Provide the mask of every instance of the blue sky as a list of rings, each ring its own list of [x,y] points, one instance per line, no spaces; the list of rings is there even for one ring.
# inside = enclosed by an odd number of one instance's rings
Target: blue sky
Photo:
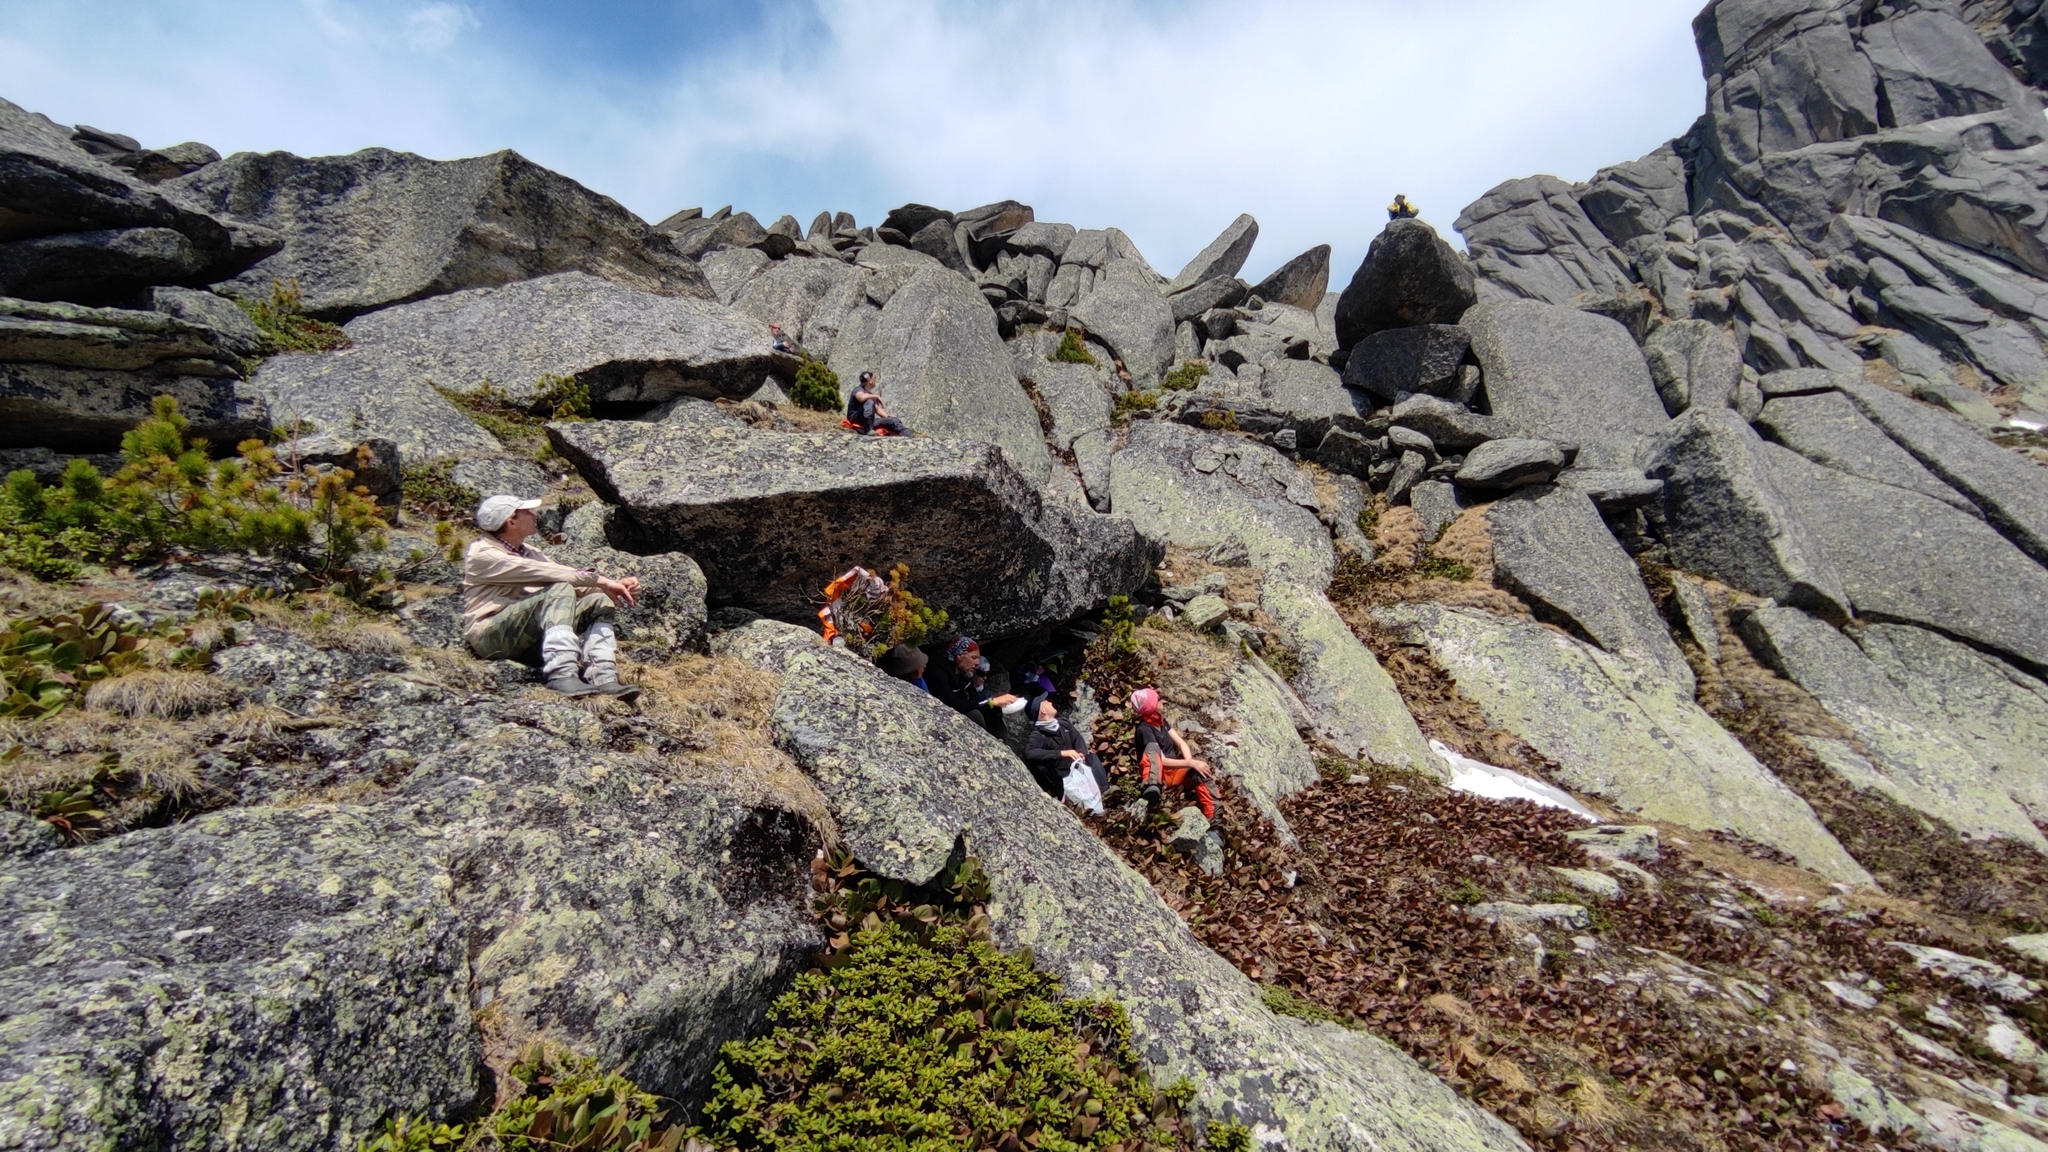
[[[221,149],[327,154],[380,145],[447,159],[511,147],[657,220],[680,207],[733,204],[764,219],[845,209],[867,224],[907,200],[959,209],[1012,196],[1035,206],[1039,219],[1123,228],[1168,276],[1239,212],[1253,212],[1263,231],[1245,273],[1254,278],[1315,243],[1333,243],[1340,287],[1383,222],[1380,207],[1402,190],[1446,233],[1460,209],[1500,181],[1543,171],[1577,181],[1681,134],[1702,109],[1703,87],[1688,25],[1700,0],[1295,0],[797,0],[753,4],[655,0],[561,4],[515,0],[0,0],[0,95],[64,123],[88,123],[162,145],[195,138]]]

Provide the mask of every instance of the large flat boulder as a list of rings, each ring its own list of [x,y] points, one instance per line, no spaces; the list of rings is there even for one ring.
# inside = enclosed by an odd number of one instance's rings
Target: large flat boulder
[[[1592,312],[1530,301],[1507,301],[1476,307],[1461,320],[1484,372],[1485,390],[1492,412],[1530,435],[1579,446],[1579,461],[1584,467],[1618,469],[1641,468],[1644,444],[1670,423],[1640,348],[1621,323]]]
[[[1632,288],[1631,262],[1588,217],[1573,194],[1574,188],[1553,176],[1537,176],[1504,182],[1464,210],[1453,225],[1465,239],[1474,269],[1487,298],[1520,298],[1567,306],[1582,294],[1607,295]]]
[[[777,323],[811,356],[829,361],[841,332],[846,329],[855,311],[869,307],[868,282],[876,275],[865,267],[830,260],[790,259],[769,263],[737,290],[731,301],[733,308],[760,324]]]
[[[1256,219],[1249,214],[1241,214],[1208,245],[1193,257],[1165,287],[1164,292],[1170,296],[1213,279],[1235,277],[1243,267],[1257,239],[1259,228]]]
[[[1591,499],[1584,492],[1544,484],[1515,492],[1489,506],[1487,519],[1492,538],[1496,582],[1532,604],[1540,614],[1564,622],[1608,652],[1656,667],[1686,692],[1691,692],[1695,677],[1651,599],[1633,560],[1620,547]]]
[[[1431,604],[1407,604],[1376,610],[1380,620],[1400,630],[1405,641],[1425,648],[1480,707],[1488,723],[1515,734],[1556,765],[1558,782],[1647,817],[1697,828],[1725,830],[1787,852],[1809,868],[1842,882],[1868,885],[1870,877],[1825,828],[1806,804],[1660,672],[1588,646],[1541,625]]]
[[[1393,220],[1377,238],[1337,302],[1334,316],[1339,348],[1347,351],[1371,333],[1418,324],[1454,324],[1477,301],[1472,272],[1461,255],[1421,220]]]
[[[1329,283],[1331,246],[1325,244],[1315,246],[1283,264],[1251,289],[1251,293],[1268,303],[1278,303],[1314,312],[1323,305]]]
[[[1855,614],[1930,627],[1999,652],[2034,670],[2048,669],[2048,618],[2037,607],[2048,602],[2048,573],[1982,520],[1905,489],[1872,483],[1814,463],[1778,445],[1763,445],[1777,484],[1816,541],[1830,566],[1840,574],[1843,590]]]
[[[461,160],[439,161],[374,147],[345,156],[303,158],[287,153],[240,153],[158,187],[177,202],[282,234],[283,249],[232,279],[226,287],[240,296],[267,297],[272,281],[298,281],[308,312],[331,320],[463,289],[507,284],[563,271],[580,270],[649,293],[713,299],[713,292],[693,261],[676,251],[673,242],[617,203],[508,150]]]
[[[1051,465],[1035,409],[1021,386],[989,305],[964,278],[924,260],[904,272],[879,311],[854,310],[833,343],[829,362],[847,390],[864,370],[876,371],[885,406],[919,435],[979,441],[1003,448],[1013,466],[1041,485],[1050,477]]]
[[[42,447],[73,454],[117,451],[122,435],[151,416],[154,396],[172,395],[191,424],[191,434],[227,449],[244,439],[268,435],[273,418],[259,390],[213,361],[170,358],[136,371],[32,362],[0,362],[0,448]],[[80,342],[100,345],[76,358],[112,357],[123,342],[108,326],[80,325],[99,330],[83,336]],[[146,354],[131,343],[123,351],[137,355]]]
[[[1969,500],[1937,478],[1861,413],[1849,397],[1841,392],[1832,391],[1801,395],[1778,396],[1767,401],[1753,423],[1766,436],[1812,461],[1876,483],[1893,485],[1945,503],[1974,516],[1980,514]]]
[[[1138,588],[1158,554],[1125,519],[1078,511],[1050,499],[994,446],[973,441],[760,432],[732,420],[670,421],[659,424],[604,421],[550,425],[550,439],[604,499],[621,507],[612,527],[613,544],[638,552],[684,552],[702,566],[713,604],[742,606],[790,622],[814,620],[819,589],[853,564],[884,572],[897,562],[909,564],[918,592],[970,634],[1004,636],[1072,618]]]
[[[1301,1152],[1369,1147],[1407,1152],[1522,1148],[1522,1142],[1497,1120],[1471,1105],[1391,1046],[1364,1033],[1277,1016],[1263,1007],[1257,986],[1200,943],[1157,893],[1063,807],[1043,796],[1004,746],[930,697],[851,658],[758,623],[722,639],[731,649],[748,651],[784,678],[772,719],[777,741],[816,782],[855,855],[887,877],[929,882],[960,844],[987,870],[993,892],[987,910],[1001,946],[1030,948],[1037,964],[1060,978],[1069,994],[1106,996],[1130,1012],[1134,1046],[1158,1079],[1186,1076],[1196,1085],[1196,1109],[1213,1117],[1232,1117]]]
[[[1174,316],[1172,307],[1160,291],[1154,275],[1140,260],[1110,259],[1096,277],[1092,290],[1071,309],[1071,318],[1115,353],[1130,374],[1133,386],[1141,390],[1154,386],[1174,363]]]
[[[275,410],[339,435],[381,435],[397,442],[409,463],[498,449],[497,442],[449,403],[437,389],[467,392],[487,383],[518,404],[536,401],[543,377],[571,378],[588,389],[594,402],[654,403],[679,397],[743,397],[755,391],[772,371],[787,378],[794,361],[771,352],[766,324],[710,300],[652,295],[580,272],[566,272],[495,288],[466,290],[364,315],[344,327],[352,346],[337,352],[277,357],[264,363],[253,382]]]
[[[1673,562],[1679,567],[1714,578],[1745,591],[1836,617],[1847,615],[1848,601],[1840,576],[1816,536],[1781,489],[1765,452],[1766,445],[1740,416],[1728,409],[1695,407],[1676,419],[1651,448],[1648,475],[1663,482],[1663,510]]]
[[[1821,758],[1856,787],[1876,789],[1904,806],[1940,819],[1965,836],[2012,838],[2048,853],[2048,843],[2027,812],[2006,789],[1995,764],[1980,759],[1966,741],[1951,732],[1941,716],[1924,714],[1852,640],[1830,625],[1796,609],[1768,605],[1743,618],[1737,626],[1748,643],[1766,663],[1808,691],[1856,736],[1861,752],[1837,740],[1806,737]]]

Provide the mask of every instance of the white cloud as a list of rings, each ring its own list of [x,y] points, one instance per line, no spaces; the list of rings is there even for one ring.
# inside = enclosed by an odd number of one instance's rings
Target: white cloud
[[[1241,210],[1259,216],[1263,236],[1246,272],[1257,275],[1315,243],[1334,243],[1340,285],[1384,220],[1378,211],[1395,191],[1406,191],[1445,232],[1461,207],[1500,181],[1541,171],[1579,180],[1682,133],[1701,109],[1702,89],[1687,22],[1698,0],[1471,0],[1425,5],[1368,0],[1206,0],[1170,5],[1071,0],[820,0],[814,9],[780,11],[764,34],[722,45],[677,43],[672,66],[627,72],[605,60],[552,58],[547,36],[513,41],[467,6],[371,0],[191,0],[167,7],[136,0],[0,1],[0,94],[64,121],[85,121],[161,144],[194,137],[221,147],[330,152],[377,144],[451,157],[511,146],[657,219],[680,206],[734,202],[764,218],[848,209],[867,222],[908,199],[958,208],[1011,196],[1035,205],[1041,218],[1124,227],[1169,275]]]

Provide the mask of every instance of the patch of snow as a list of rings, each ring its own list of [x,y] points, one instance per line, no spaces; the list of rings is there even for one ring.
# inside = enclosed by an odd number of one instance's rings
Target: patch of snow
[[[1570,812],[1591,823],[1600,823],[1599,818],[1591,810],[1562,790],[1541,781],[1461,755],[1439,741],[1432,740],[1429,745],[1451,768],[1449,787],[1453,790],[1497,800],[1522,800]]]

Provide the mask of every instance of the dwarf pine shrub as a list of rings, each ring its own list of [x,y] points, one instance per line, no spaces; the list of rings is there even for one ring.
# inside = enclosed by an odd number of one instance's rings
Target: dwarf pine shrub
[[[1069,326],[1065,331],[1059,344],[1051,357],[1055,362],[1095,365],[1099,364],[1097,358],[1088,351],[1082,340],[1080,330]]]
[[[350,340],[338,325],[304,315],[302,292],[295,278],[288,281],[273,281],[270,295],[267,299],[254,301],[237,300],[236,304],[249,316],[263,336],[265,353],[329,351],[349,347]]]
[[[789,394],[793,403],[800,407],[813,410],[829,412],[838,410],[840,403],[840,381],[835,372],[820,360],[806,359],[796,373]]]

